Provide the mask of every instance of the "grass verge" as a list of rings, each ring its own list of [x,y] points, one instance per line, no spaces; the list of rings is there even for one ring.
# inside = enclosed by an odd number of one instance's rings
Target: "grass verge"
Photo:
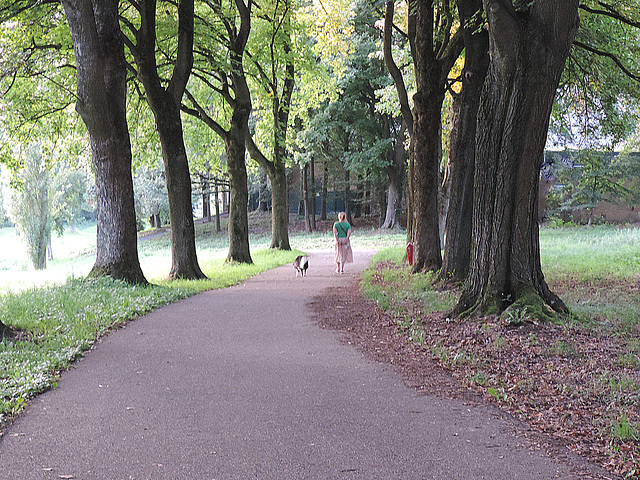
[[[432,357],[462,383],[528,424],[535,430],[546,433],[571,450],[596,462],[618,475],[630,479],[640,479],[640,310],[639,263],[640,257],[640,230],[636,228],[598,227],[599,228],[545,229],[540,233],[543,268],[551,288],[564,299],[573,314],[555,324],[539,322],[526,316],[522,318],[510,317],[502,319],[492,316],[460,322],[447,318],[445,313],[455,305],[459,292],[455,290],[442,291],[433,285],[434,276],[421,274],[413,275],[403,261],[403,248],[397,247],[379,252],[364,277],[362,288],[366,296],[376,301],[408,339],[431,352]]]
[[[0,296],[0,320],[18,331],[18,340],[1,340],[0,345],[0,427],[16,416],[33,396],[56,385],[57,376],[96,342],[106,332],[161,306],[174,302],[203,291],[235,285],[256,274],[292,261],[301,252],[261,249],[252,253],[254,264],[225,264],[223,258],[216,258],[202,263],[202,267],[209,280],[164,282],[146,287],[135,286],[109,279],[71,279],[61,285],[29,289]]]

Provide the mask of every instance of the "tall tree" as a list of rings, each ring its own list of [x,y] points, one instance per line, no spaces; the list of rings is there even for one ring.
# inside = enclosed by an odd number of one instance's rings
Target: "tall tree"
[[[245,160],[246,152],[245,144],[249,129],[248,122],[252,107],[251,96],[243,63],[251,26],[251,11],[254,1],[235,0],[231,7],[218,0],[206,2],[217,22],[224,27],[222,31],[214,28],[214,23],[200,16],[201,39],[208,38],[211,43],[199,43],[196,50],[201,61],[196,67],[195,76],[209,89],[208,94],[214,93],[220,96],[231,110],[228,128],[224,128],[214,116],[210,114],[191,92],[186,93],[191,105],[183,105],[184,111],[200,119],[224,140],[230,191],[229,222],[229,249],[227,260],[245,263],[252,263],[249,246],[247,173]]]
[[[479,25],[482,18],[482,0],[457,0],[460,21],[462,26],[465,49],[463,71],[461,76],[462,88],[454,100],[454,117],[450,140],[449,164],[450,186],[449,206],[447,210],[446,225],[446,241],[444,247],[443,264],[440,276],[447,281],[460,282],[466,278],[469,269],[471,250],[471,232],[474,198],[473,182],[475,169],[475,141],[477,122],[477,116],[482,88],[489,63],[488,43],[488,31]]]
[[[487,79],[484,85],[478,117],[479,125],[476,142],[476,167],[474,185],[476,196],[473,218],[473,242],[470,273],[454,313],[465,315],[503,312],[508,307],[520,308],[537,306],[543,316],[546,304],[556,311],[566,311],[566,307],[560,298],[551,292],[541,271],[537,207],[538,199],[539,175],[555,93],[579,23],[578,0],[518,2],[518,8],[509,0],[482,0],[487,15],[491,58]]]
[[[133,283],[143,284],[147,282],[140,266],[137,248],[137,236],[132,175],[131,143],[126,118],[126,66],[123,41],[118,19],[118,0],[62,0],[74,47],[77,71],[77,97],[76,108],[83,120],[89,133],[96,187],[97,209],[97,243],[96,260],[90,275],[97,276],[106,275]]]
[[[268,45],[266,58],[260,58],[256,55],[250,56],[258,75],[258,80],[271,103],[272,133],[272,158],[268,159],[257,146],[252,135],[247,136],[247,148],[252,158],[265,170],[271,182],[272,202],[272,239],[270,248],[291,249],[288,235],[289,217],[288,194],[286,174],[286,165],[287,151],[286,144],[291,104],[295,83],[295,63],[291,35],[293,8],[290,0],[262,4],[262,8],[259,15],[269,25],[264,44]]]
[[[51,179],[43,158],[40,144],[35,143],[28,146],[22,154],[24,168],[17,173],[17,180],[21,187],[13,193],[11,214],[20,232],[27,244],[27,251],[35,270],[44,270],[47,264],[46,251],[50,241],[53,225],[50,196],[50,189]]]
[[[175,58],[169,80],[165,82],[161,77],[156,56],[157,46],[157,24],[156,17],[158,8],[156,0],[142,0],[133,3],[140,16],[140,24],[138,28],[124,16],[123,20],[133,35],[133,39],[126,39],[127,44],[134,57],[138,70],[137,75],[144,87],[149,105],[154,114],[156,127],[161,143],[168,191],[171,232],[171,249],[172,263],[169,278],[201,279],[206,277],[198,264],[195,241],[195,230],[193,217],[191,180],[183,133],[180,108],[193,63],[194,21],[194,0],[180,0],[177,5],[178,24],[177,31],[178,38]]]
[[[462,30],[455,29],[456,13],[450,0],[433,1],[429,0],[413,0],[409,5],[408,12],[407,33],[410,43],[416,82],[416,90],[412,115],[408,113],[408,95],[389,54],[384,56],[401,100],[401,110],[411,135],[410,158],[410,203],[407,238],[415,244],[413,272],[439,270],[442,263],[438,210],[439,169],[441,161],[441,112],[448,80],[448,74],[463,49]],[[390,31],[393,24],[393,5],[388,1],[385,19],[385,31]]]

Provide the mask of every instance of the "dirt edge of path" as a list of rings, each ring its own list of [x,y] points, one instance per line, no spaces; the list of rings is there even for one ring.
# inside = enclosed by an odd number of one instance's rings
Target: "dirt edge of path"
[[[322,328],[340,332],[342,341],[357,348],[368,360],[392,366],[404,379],[406,385],[422,395],[460,400],[471,405],[489,405],[488,401],[476,393],[468,389],[441,367],[426,347],[407,341],[407,337],[401,333],[397,323],[371,301],[364,298],[360,289],[360,281],[356,280],[346,287],[331,287],[313,298],[308,305],[312,313],[314,321]],[[514,417],[496,408],[496,413],[511,425],[523,448],[544,452],[558,462],[569,466],[580,479],[614,480],[620,478],[569,451],[563,443],[546,435],[534,431]]]

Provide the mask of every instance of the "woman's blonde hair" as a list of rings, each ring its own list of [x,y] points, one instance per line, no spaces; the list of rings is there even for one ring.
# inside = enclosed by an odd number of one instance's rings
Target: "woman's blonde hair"
[[[345,220],[346,214],[345,212],[339,212],[338,217],[339,221],[342,222]]]

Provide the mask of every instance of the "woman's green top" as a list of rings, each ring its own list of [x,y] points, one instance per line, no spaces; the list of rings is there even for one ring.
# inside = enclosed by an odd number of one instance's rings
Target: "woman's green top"
[[[351,228],[350,224],[347,222],[335,222],[333,227],[337,230],[337,234],[338,238],[346,238],[348,232]]]

